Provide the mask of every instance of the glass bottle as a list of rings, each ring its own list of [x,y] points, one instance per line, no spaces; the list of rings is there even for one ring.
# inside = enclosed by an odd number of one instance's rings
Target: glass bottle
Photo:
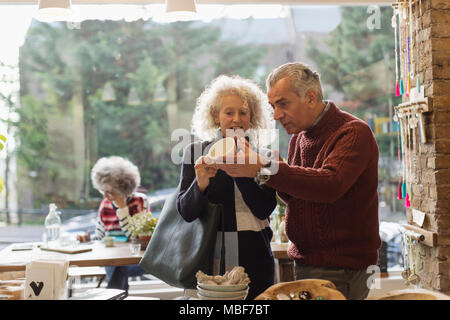
[[[49,212],[45,220],[45,226],[47,238],[48,243],[53,242],[58,241],[60,234],[61,220],[59,216],[61,212],[57,211],[56,212],[57,207],[56,204],[52,203],[49,206]]]

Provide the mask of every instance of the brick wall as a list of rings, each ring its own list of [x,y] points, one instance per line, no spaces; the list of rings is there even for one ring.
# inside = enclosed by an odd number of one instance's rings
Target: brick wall
[[[410,206],[427,214],[422,229],[438,233],[438,242],[436,247],[429,247],[425,245],[420,245],[420,259],[419,266],[420,286],[427,289],[438,290],[450,295],[450,0],[422,0],[422,29],[414,32],[412,49],[417,50],[415,69],[419,73],[425,96],[432,98],[432,112],[425,114],[425,121],[426,131],[428,142],[421,147],[422,154],[420,158],[422,166],[422,172],[417,172],[420,176],[420,184],[413,185],[413,199]],[[408,222],[412,224],[412,210],[408,207],[407,212]],[[402,59],[407,58],[406,50],[401,50]],[[416,87],[415,79],[411,82],[411,87]],[[413,12],[418,13],[413,6]],[[401,25],[402,30],[407,26]],[[420,1],[415,1],[417,6]]]

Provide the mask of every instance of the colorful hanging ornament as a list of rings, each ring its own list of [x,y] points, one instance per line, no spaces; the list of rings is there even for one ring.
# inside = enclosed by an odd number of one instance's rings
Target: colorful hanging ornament
[[[395,112],[393,119],[397,124],[397,135],[398,157],[399,167],[400,169],[402,164],[401,155],[401,142],[400,138],[401,124],[399,117],[396,109]],[[402,194],[402,174],[400,170],[399,169],[398,175],[399,173],[399,179],[398,188],[397,199],[403,199]]]
[[[412,0],[409,0],[409,37],[408,41],[409,49],[409,69],[410,81],[413,81],[414,77],[414,70],[412,67],[414,60],[414,51],[412,50],[413,42],[413,21],[412,4]]]
[[[421,110],[417,109],[416,110],[416,116],[418,120],[418,162],[419,166],[418,179],[418,184],[421,185],[422,183],[422,165],[421,146],[424,141],[422,136],[423,128],[423,118]]]
[[[405,124],[403,123],[405,120],[404,115],[401,115],[400,119],[401,141],[400,146],[401,144],[402,162],[402,180],[401,195],[401,199],[407,198],[406,197],[407,190],[406,185],[407,172],[406,169],[406,145],[405,147],[406,141],[406,137]]]
[[[400,96],[399,76],[398,55],[398,43],[397,39],[398,35],[398,28],[397,17],[398,13],[397,9],[394,9],[394,13],[392,17],[392,26],[394,29],[394,39],[395,53],[394,51],[395,59],[395,78],[396,82],[395,87],[395,94],[396,96]]]
[[[399,200],[403,199],[402,190],[402,179],[400,176],[399,178],[398,191],[397,195],[397,199]]]
[[[413,148],[412,149],[413,153],[412,162],[412,178],[413,176],[412,182],[416,184],[418,183],[417,172],[417,161],[418,157],[417,152],[418,138],[417,140],[418,126],[418,118],[417,116],[418,108],[417,104],[414,108],[410,123],[410,126],[412,130],[412,144]],[[411,202],[413,199],[413,194],[411,194]]]
[[[409,152],[410,142],[409,137],[410,139],[409,122],[409,115],[406,113],[404,116],[404,120],[405,122],[403,127],[404,127],[404,159],[404,199],[408,198],[410,177],[410,170],[409,172],[410,167],[409,166],[410,156]]]
[[[410,83],[411,77],[410,79],[411,72],[410,55],[410,38],[408,35],[407,40],[407,64],[408,68],[407,81],[407,86],[405,94],[406,94],[406,97],[409,97],[410,89]]]
[[[419,284],[420,278],[418,274],[418,267],[420,255],[419,252],[419,245],[417,239],[414,242],[415,255],[414,256],[414,262],[413,273],[409,280],[412,284],[416,286],[416,288],[417,288]]]
[[[404,36],[401,28],[402,22],[404,19],[404,14],[403,7],[402,5],[399,9],[397,8],[398,23],[397,27],[398,35],[398,46],[397,44],[398,51],[399,73],[399,94],[402,96],[404,93],[404,89],[403,78],[405,73],[404,68],[404,63],[402,63],[402,56],[404,62],[404,57],[402,53],[403,51],[403,40]]]
[[[402,198],[406,198],[407,194],[407,190],[406,181],[405,178],[402,183]]]
[[[416,8],[416,12],[418,12],[418,19],[416,20],[418,25],[417,25],[416,29],[416,33],[423,28],[422,17],[422,10],[421,0],[419,0],[418,6],[419,6],[418,11]],[[416,84],[417,92],[419,93],[421,92],[421,88],[420,77],[419,73],[417,72],[416,78],[417,76]],[[416,49],[417,47],[416,53],[417,51],[416,57],[417,61],[420,61],[419,54],[420,54],[419,47],[416,43]],[[418,37],[415,38],[418,39]]]
[[[407,193],[406,196],[405,203],[405,207],[408,208],[411,206],[409,197],[409,193]]]
[[[407,122],[406,126],[407,134],[407,139],[406,154],[407,162],[406,160],[407,166],[407,176],[406,181],[407,189],[406,206],[409,207],[408,205],[411,199],[410,200],[410,196],[412,193],[412,180],[411,182],[412,176],[412,155],[411,157],[412,146],[411,123],[411,115],[409,112],[407,115]]]
[[[410,266],[409,252],[409,248],[408,237],[406,233],[406,230],[402,230],[402,251],[403,265],[404,269],[401,275],[404,280],[408,280],[408,279],[410,275],[410,269],[409,264]]]

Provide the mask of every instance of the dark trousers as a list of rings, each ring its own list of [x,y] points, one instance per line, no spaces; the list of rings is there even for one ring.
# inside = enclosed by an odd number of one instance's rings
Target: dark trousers
[[[128,266],[109,266],[105,267],[107,275],[108,281],[107,288],[120,289],[127,291],[129,287],[128,280],[129,277],[134,277],[143,275],[146,272],[138,265],[130,265]]]
[[[321,279],[331,281],[342,294],[349,300],[364,300],[367,296],[369,292],[369,288],[367,282],[372,273],[367,273],[367,270],[358,270],[335,268],[328,268],[312,266],[299,263],[295,261],[294,266],[295,280],[310,279]]]
[[[268,259],[263,259],[249,263],[243,262],[242,265],[245,269],[245,271],[248,275],[250,279],[249,288],[249,292],[247,296],[246,300],[252,300],[262,293],[268,288],[274,284],[274,262],[273,258],[266,258]]]

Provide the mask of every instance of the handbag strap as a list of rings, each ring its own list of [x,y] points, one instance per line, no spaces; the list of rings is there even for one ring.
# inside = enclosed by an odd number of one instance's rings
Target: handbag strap
[[[224,214],[222,205],[221,204],[222,210],[220,211],[222,223],[222,245],[221,249],[220,266],[220,275],[224,275],[225,273],[225,233],[224,228],[225,230],[224,221]]]
[[[226,264],[225,259],[225,255],[226,251],[225,246],[225,230],[224,232],[225,226],[225,221],[223,209],[223,206],[220,204],[221,209],[220,212],[222,224],[222,242],[221,246],[220,263],[220,275],[224,275],[226,267],[225,269]],[[201,145],[202,153],[203,155],[203,151],[207,145],[211,143],[213,141],[203,141]],[[194,152],[191,152],[192,159],[191,157],[192,162],[190,163],[194,163]]]

